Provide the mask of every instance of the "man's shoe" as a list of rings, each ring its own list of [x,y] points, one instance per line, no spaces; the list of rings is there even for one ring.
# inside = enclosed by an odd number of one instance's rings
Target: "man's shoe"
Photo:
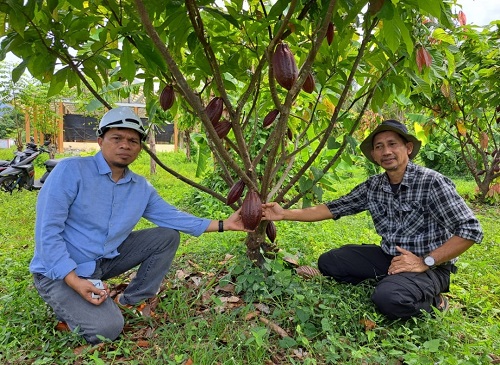
[[[438,307],[438,311],[439,310],[442,312],[447,312],[449,308],[449,301],[447,297],[441,294],[439,295],[440,299],[440,303]]]
[[[71,331],[69,327],[66,322],[60,321],[56,324],[55,329],[55,330],[63,332],[69,332]]]
[[[153,307],[151,303],[149,302],[152,300],[147,300],[137,305],[123,304],[120,301],[122,294],[118,294],[114,299],[114,302],[122,309],[126,311],[130,311],[140,316],[147,317],[155,317],[155,314],[152,307]],[[156,307],[156,305],[153,306]]]

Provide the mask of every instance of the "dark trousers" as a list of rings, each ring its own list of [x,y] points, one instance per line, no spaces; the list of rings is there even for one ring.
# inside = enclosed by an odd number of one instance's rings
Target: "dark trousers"
[[[376,285],[371,298],[379,311],[391,319],[406,319],[421,314],[422,310],[428,312],[432,312],[432,307],[438,307],[441,301],[439,294],[449,290],[450,276],[453,265],[442,265],[422,273],[414,273],[410,272],[391,275],[387,274],[393,256],[384,253],[379,245],[346,245],[340,248],[331,250],[322,254],[318,260],[318,267],[322,274],[332,278],[339,282],[357,284],[368,279],[376,279]]]

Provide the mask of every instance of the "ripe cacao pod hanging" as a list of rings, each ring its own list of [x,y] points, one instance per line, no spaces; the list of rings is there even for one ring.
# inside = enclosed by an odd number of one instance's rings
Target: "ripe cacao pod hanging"
[[[308,93],[312,93],[313,92],[315,87],[315,82],[311,72],[309,73],[302,87],[303,90]]]
[[[265,117],[263,121],[263,127],[266,128],[270,126],[274,121],[279,114],[279,113],[278,109],[274,109],[268,113]]]
[[[256,229],[260,222],[262,218],[262,203],[259,195],[255,190],[251,190],[247,192],[241,208],[240,215],[245,229],[252,231]]]
[[[230,205],[236,202],[241,196],[245,187],[245,183],[241,180],[239,180],[232,186],[227,196],[226,205]]]
[[[334,26],[332,22],[331,21],[328,25],[326,36],[328,44],[329,46],[333,42],[334,34]]]
[[[278,83],[283,87],[289,91],[298,77],[298,69],[294,57],[287,44],[283,43],[279,43],[276,47],[275,51],[272,57],[272,64],[274,72],[274,75]]]
[[[213,125],[216,131],[219,138],[221,139],[225,138],[231,129],[232,127],[232,123],[224,119],[224,120],[214,123]]]
[[[276,232],[276,227],[273,221],[269,221],[266,228],[266,234],[269,239],[273,244],[275,242],[276,236],[277,230]]]
[[[172,107],[175,100],[175,93],[172,85],[166,85],[163,89],[160,95],[160,104],[161,108],[165,111],[171,108]]]
[[[368,9],[368,13],[373,16],[374,15],[378,13],[381,9],[384,3],[384,0],[370,0],[369,2]]]
[[[223,102],[222,98],[218,97],[214,97],[209,103],[206,107],[206,109],[205,110],[212,124],[219,122],[220,119],[222,115],[223,107]]]

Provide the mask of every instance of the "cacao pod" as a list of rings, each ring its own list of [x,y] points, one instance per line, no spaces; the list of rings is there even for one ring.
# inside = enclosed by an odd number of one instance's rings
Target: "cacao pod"
[[[293,134],[291,129],[289,127],[287,130],[287,136],[290,141],[293,142]]]
[[[269,221],[267,226],[266,229],[266,234],[269,239],[273,244],[276,238],[277,230],[276,232],[276,227],[273,221]]]
[[[219,122],[220,119],[222,115],[223,107],[223,102],[222,98],[218,97],[214,97],[209,103],[207,106],[205,110],[212,124]]]
[[[368,9],[368,13],[373,16],[374,15],[378,13],[381,9],[384,3],[384,0],[370,0],[369,3]]]
[[[160,104],[161,108],[165,111],[171,108],[172,107],[175,100],[175,93],[172,85],[166,85],[163,89],[160,95]]]
[[[288,90],[290,90],[295,82],[298,76],[298,69],[294,57],[287,44],[283,43],[279,43],[276,47],[275,51],[272,58],[272,64],[274,71],[274,75],[278,83],[283,87]]]
[[[311,72],[309,73],[302,87],[303,90],[308,93],[312,93],[313,92],[315,87],[315,82]]]
[[[309,266],[300,266],[295,269],[297,274],[303,278],[305,279],[309,279],[316,276],[320,276],[321,274],[319,270],[313,267]]]
[[[240,180],[234,184],[231,188],[227,196],[226,205],[230,205],[236,202],[241,196],[245,187],[245,183],[241,180]]]
[[[241,208],[240,215],[245,229],[252,231],[256,229],[260,222],[262,218],[262,203],[259,195],[255,190],[251,190],[247,192]]]
[[[263,121],[263,127],[266,128],[270,126],[274,121],[279,114],[279,113],[278,109],[274,109],[268,113],[265,117]]]
[[[232,123],[226,120],[222,120],[222,121],[214,123],[213,125],[217,133],[218,137],[222,139],[225,138],[231,129],[232,127]]]
[[[326,36],[328,44],[330,46],[333,41],[334,35],[334,26],[332,22],[330,22],[328,26]]]

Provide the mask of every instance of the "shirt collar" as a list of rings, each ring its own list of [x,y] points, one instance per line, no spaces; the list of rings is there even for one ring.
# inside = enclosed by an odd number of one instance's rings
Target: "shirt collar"
[[[111,174],[111,170],[108,164],[104,158],[101,151],[98,151],[94,157],[95,160],[97,165],[98,171],[100,175],[109,175]],[[122,178],[123,182],[124,183],[128,182],[132,180],[132,181],[136,182],[136,176],[127,166],[125,169],[125,175],[123,179]]]

